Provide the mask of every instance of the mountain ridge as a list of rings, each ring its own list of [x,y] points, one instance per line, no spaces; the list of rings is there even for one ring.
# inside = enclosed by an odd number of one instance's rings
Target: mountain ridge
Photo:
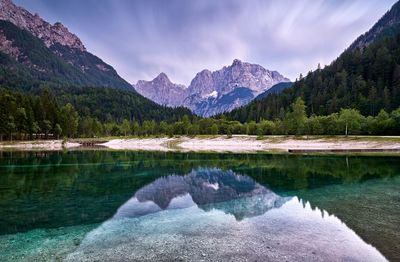
[[[56,83],[68,83],[76,85],[97,86],[119,88],[133,91],[131,85],[119,76],[113,67],[107,64],[96,56],[88,52],[79,38],[68,30],[65,26],[58,22],[53,25],[45,21],[37,14],[33,15],[28,11],[21,7],[15,6],[11,0],[0,0],[0,51],[5,57],[0,62],[0,67],[9,74],[2,77],[7,80],[7,76],[12,74],[19,75],[23,75],[29,79],[27,82],[42,81],[48,81]],[[3,85],[13,85],[13,83],[2,81]]]
[[[0,20],[8,21],[12,23],[22,29],[25,29],[43,41],[47,47],[49,47],[57,43],[73,48],[79,49],[81,51],[86,51],[85,47],[79,38],[74,34],[69,31],[62,23],[58,22],[52,25],[44,20],[37,14],[32,14],[28,11],[21,7],[15,6],[11,0],[0,0]]]
[[[400,1],[398,1],[390,9],[365,33],[361,35],[349,46],[348,50],[354,50],[357,48],[364,48],[376,40],[380,39],[384,37],[392,37],[400,33]]]
[[[134,86],[135,90],[140,94],[153,101],[161,105],[165,105],[175,107],[182,105],[184,96],[186,93],[186,86],[172,83],[166,74],[162,72],[156,77],[152,80],[148,81],[143,80],[139,80]]]
[[[270,71],[257,64],[252,64],[235,59],[232,64],[215,71],[205,69],[197,73],[190,83],[188,87],[171,82],[165,73],[161,73],[155,78],[149,81],[139,80],[134,87],[137,92],[161,105],[175,106],[183,106],[192,110],[195,114],[206,117],[229,111],[248,103],[257,96],[274,85],[281,82],[289,82],[290,80],[276,71]],[[240,89],[239,91],[235,92],[236,89]]]
[[[264,92],[258,95],[255,99],[255,100],[259,100],[264,98],[272,94],[276,94],[281,92],[288,88],[292,87],[293,86],[293,82],[281,82],[271,87],[271,88]]]

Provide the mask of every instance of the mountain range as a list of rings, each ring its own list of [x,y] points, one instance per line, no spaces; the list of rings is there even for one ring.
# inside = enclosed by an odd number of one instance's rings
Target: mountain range
[[[135,90],[140,94],[162,106],[177,107],[186,107],[196,114],[206,117],[233,110],[233,109],[247,104],[260,94],[277,84],[283,82],[289,82],[289,80],[276,71],[269,71],[259,65],[247,63],[235,59],[232,64],[214,72],[204,70],[196,74],[188,87],[172,83],[164,72],[151,81],[140,80],[133,86],[119,76],[113,67],[107,64],[99,58],[88,51],[80,39],[59,22],[52,24],[45,21],[37,14],[32,14],[23,8],[17,6],[10,0],[0,0],[0,68],[3,73],[0,77],[2,86],[16,86],[20,89],[31,89],[32,87],[48,83],[67,85],[117,88],[134,92]]]
[[[183,106],[188,108],[197,115],[207,117],[222,113],[231,111],[235,108],[245,105],[262,93],[279,83],[291,81],[276,71],[270,71],[257,64],[251,64],[235,59],[230,66],[226,66],[219,70],[212,72],[209,70],[204,70],[196,74],[188,87],[172,83],[165,73],[161,73],[154,79],[150,81],[139,80],[134,87],[138,93],[162,105],[173,106]]]

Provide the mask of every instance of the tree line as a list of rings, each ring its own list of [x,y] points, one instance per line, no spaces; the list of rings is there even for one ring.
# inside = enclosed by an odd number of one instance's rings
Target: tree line
[[[61,136],[70,137],[77,135],[77,130],[79,121],[79,117],[78,113],[70,103],[61,106],[50,93],[45,93],[39,97],[28,95],[18,92],[14,92],[2,90],[0,92],[0,140],[7,139],[11,140],[15,139],[30,139],[54,137],[60,138]]]
[[[370,135],[389,135],[400,134],[400,108],[388,113],[383,109],[375,116],[363,116],[357,109],[342,109],[338,112],[327,115],[307,115],[307,107],[301,97],[297,99],[284,114],[282,118],[271,120],[250,121],[245,123],[230,120],[223,115],[216,118],[201,118],[190,115],[177,116],[159,121],[149,118],[142,119],[115,118],[111,117],[99,118],[94,114],[89,114],[85,108],[77,110],[72,103],[61,103],[49,92],[45,92],[39,96],[5,90],[0,90],[0,140],[6,139],[10,140],[17,139],[25,140],[68,137],[133,136],[162,136],[185,135],[191,136],[200,135],[225,135],[242,134],[263,136],[264,135],[353,135],[357,134]]]
[[[120,128],[124,120],[137,123],[141,125],[150,123],[165,121],[169,123],[177,121],[186,115],[191,120],[193,116],[188,109],[178,108],[170,108],[158,105],[134,92],[108,88],[93,87],[61,86],[52,85],[37,87],[29,91],[21,90],[11,90],[11,88],[0,88],[0,140],[48,138],[92,136],[105,135],[118,135],[123,134]]]
[[[173,123],[149,121],[144,121],[142,125],[136,122],[131,122],[125,119],[120,125],[112,124],[110,127],[104,126],[108,131],[104,130],[108,135],[133,135],[138,136],[161,135],[186,135],[190,136],[201,135],[227,135],[228,137],[234,134],[242,134],[262,136],[265,135],[393,135],[400,134],[400,108],[393,110],[390,114],[383,109],[379,112],[377,116],[363,116],[357,109],[341,109],[339,112],[324,116],[312,115],[308,117],[305,102],[299,97],[290,107],[282,119],[253,121],[244,123],[228,120],[223,114],[217,118],[194,118],[191,122],[188,116],[184,116],[181,120]]]

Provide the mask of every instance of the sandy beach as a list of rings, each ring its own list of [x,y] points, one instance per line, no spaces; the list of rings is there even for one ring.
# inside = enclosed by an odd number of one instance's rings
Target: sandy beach
[[[63,144],[63,140],[37,140],[33,141],[22,141],[4,142],[0,143],[0,150],[8,150],[6,149],[15,150],[23,150],[21,151],[38,150],[59,151],[59,150],[77,148],[81,146],[79,143],[71,142],[67,142]]]
[[[378,149],[383,150],[400,150],[400,138],[396,137],[331,137],[327,138],[309,137],[275,136],[270,136],[259,139],[255,136],[235,136],[228,138],[225,136],[216,136],[214,137],[198,137],[192,138],[188,137],[162,138],[126,138],[111,139],[104,143],[96,144],[106,149],[119,150],[150,151],[161,151],[198,152],[225,152],[240,153],[263,152],[288,152],[288,150],[374,150]],[[70,150],[84,148],[76,141],[67,142],[63,144],[61,140],[42,140],[38,141],[25,141],[9,143],[6,142],[0,143],[0,150]]]
[[[321,150],[326,150],[373,149],[386,149],[391,150],[396,149],[400,149],[400,140],[389,141],[391,140],[374,141],[369,139],[355,138],[322,138],[318,139],[312,138],[311,139],[290,137],[267,137],[259,141],[256,136],[234,136],[230,138],[222,136],[203,138],[201,137],[191,138],[185,137],[175,138],[133,139],[112,140],[102,145],[112,149],[131,150],[181,151],[186,152],[227,152],[242,153],[262,151],[283,151],[287,152],[290,149]]]
[[[114,139],[102,144],[101,145],[111,149],[122,150],[133,150],[154,151],[169,151],[174,150],[171,144],[178,139],[172,138],[136,138],[134,139]]]

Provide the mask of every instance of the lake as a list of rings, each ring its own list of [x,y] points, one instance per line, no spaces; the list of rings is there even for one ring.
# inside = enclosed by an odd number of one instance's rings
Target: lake
[[[400,158],[395,156],[346,156],[328,155],[324,156],[263,154],[212,154],[104,151],[89,150],[65,152],[0,152],[0,261],[128,261],[388,261],[400,261]]]

